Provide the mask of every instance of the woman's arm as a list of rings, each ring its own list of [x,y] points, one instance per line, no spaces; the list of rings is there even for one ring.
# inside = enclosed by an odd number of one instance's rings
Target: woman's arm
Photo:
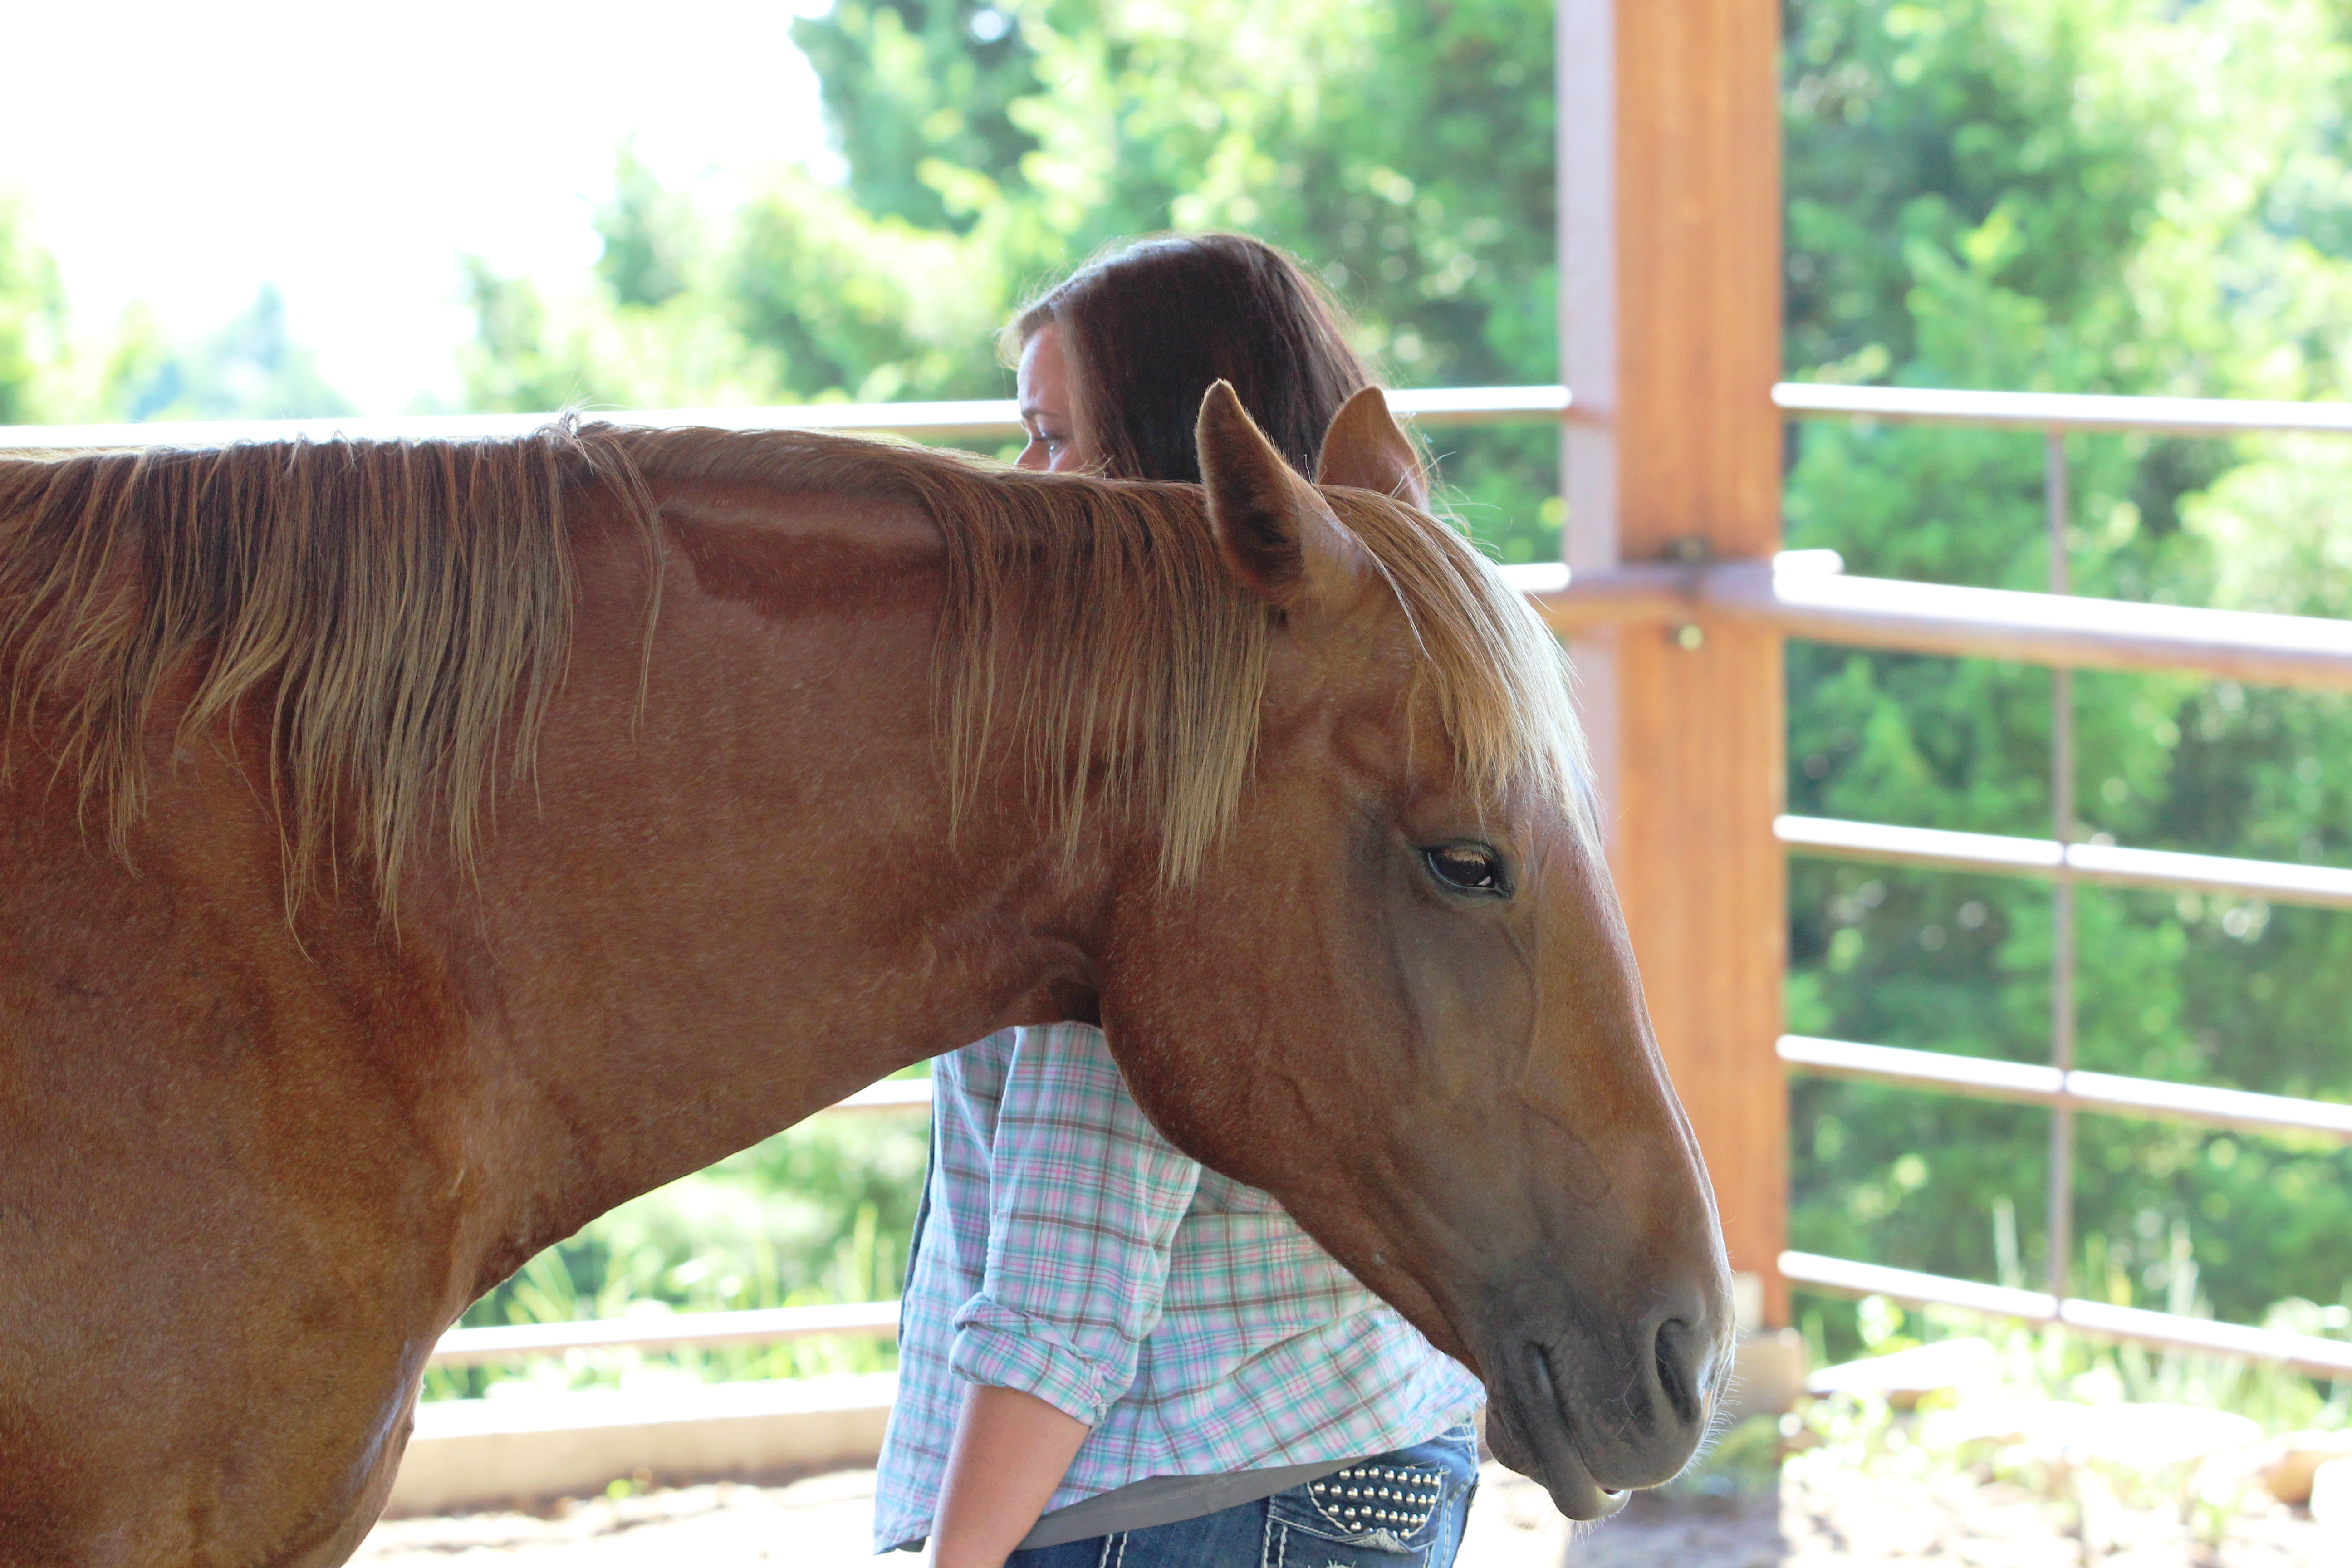
[[[949,1366],[966,1387],[932,1516],[935,1562],[948,1568],[997,1568],[1049,1502],[1088,1435],[1133,1382],[1145,1342],[1157,1324],[1176,1237],[1202,1171],[1152,1129],[1126,1090],[1099,1031],[1084,1025],[1023,1027],[1007,1069],[990,1145],[986,1256],[980,1289],[955,1311]]]
[[[1090,1429],[1035,1395],[1007,1388],[969,1384],[958,1421],[932,1527],[928,1561],[935,1568],[998,1568],[1036,1522]]]

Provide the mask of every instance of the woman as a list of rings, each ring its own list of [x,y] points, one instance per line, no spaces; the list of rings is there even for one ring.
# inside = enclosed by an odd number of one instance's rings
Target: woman
[[[902,1310],[900,1381],[877,1487],[877,1549],[928,1547],[939,1568],[1270,1568],[1284,1563],[1444,1568],[1456,1551],[1475,1478],[1476,1381],[1346,1273],[1265,1194],[1207,1172],[1159,1137],[1127,1093],[1097,1029],[1076,1024],[1005,1030],[937,1062],[933,1163]],[[1224,378],[1293,467],[1311,475],[1324,430],[1347,396],[1370,382],[1320,289],[1281,252],[1241,236],[1150,239],[1090,265],[1025,310],[1007,331],[1028,440],[1023,468],[1198,482],[1193,425],[1206,388]]]
[[[1022,417],[1031,437],[1018,465],[1059,472],[1086,468],[1109,477],[1201,482],[1193,433],[1202,395],[1217,378],[1229,381],[1260,427],[1294,467],[1311,477],[1324,431],[1342,403],[1372,380],[1346,342],[1334,309],[1321,289],[1282,252],[1244,236],[1212,234],[1147,240],[1087,267],[1022,311],[1004,335],[1020,380]]]

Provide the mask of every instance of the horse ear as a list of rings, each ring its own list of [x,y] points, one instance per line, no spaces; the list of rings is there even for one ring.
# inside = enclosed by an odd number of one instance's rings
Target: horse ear
[[[1321,444],[1316,478],[1318,485],[1339,485],[1375,491],[1406,502],[1424,511],[1430,503],[1423,468],[1413,446],[1391,416],[1380,388],[1368,386],[1354,394],[1333,417]]]
[[[1255,595],[1278,609],[1294,609],[1309,603],[1336,574],[1345,572],[1355,547],[1329,516],[1323,500],[1291,468],[1254,422],[1228,382],[1219,380],[1205,394],[1196,426],[1196,440],[1210,517],[1223,558],[1238,579]]]

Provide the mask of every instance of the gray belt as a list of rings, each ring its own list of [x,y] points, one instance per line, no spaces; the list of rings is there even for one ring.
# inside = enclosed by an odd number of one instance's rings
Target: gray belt
[[[1017,1549],[1039,1548],[1203,1517],[1322,1479],[1360,1462],[1350,1458],[1214,1475],[1150,1477],[1044,1514]]]

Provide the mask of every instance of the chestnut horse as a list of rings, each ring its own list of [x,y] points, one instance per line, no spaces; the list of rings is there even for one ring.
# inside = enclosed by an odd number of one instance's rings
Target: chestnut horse
[[[557,426],[520,442],[279,445],[0,461],[0,1562],[30,1564],[328,1565],[351,1553],[387,1494],[435,1340],[481,1291],[604,1209],[773,1133],[890,1071],[1013,1024],[1098,1020],[1141,1106],[1186,1152],[1278,1198],[1339,1260],[1486,1384],[1496,1448],[1580,1519],[1679,1470],[1707,1423],[1728,1340],[1725,1265],[1705,1171],[1661,1066],[1591,821],[1557,647],[1488,563],[1420,508],[1412,452],[1373,393],[1342,411],[1312,487],[1289,470],[1221,384],[1202,411],[1202,488],[1021,474],[942,454],[835,437]]]

